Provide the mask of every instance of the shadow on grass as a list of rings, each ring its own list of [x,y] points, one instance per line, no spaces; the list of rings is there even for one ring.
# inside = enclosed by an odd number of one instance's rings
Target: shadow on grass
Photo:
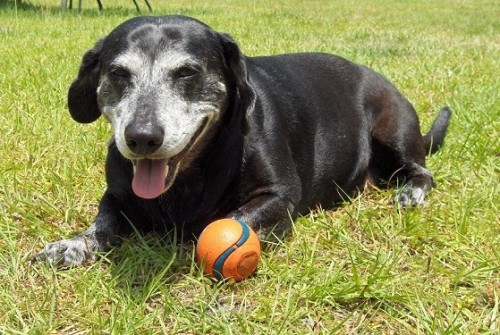
[[[193,240],[178,238],[176,231],[164,236],[152,233],[144,235],[135,234],[132,238],[124,242],[122,246],[113,250],[107,257],[109,264],[115,287],[121,290],[133,300],[141,300],[145,301],[155,292],[165,286],[176,283],[187,275],[196,277],[197,273],[201,273],[196,263],[194,255],[195,242]]]
[[[106,258],[114,282],[113,285],[117,290],[121,290],[130,300],[141,302],[145,302],[158,292],[169,291],[169,287],[187,279],[193,285],[202,285],[211,283],[216,286],[222,284],[203,275],[202,270],[196,260],[195,253],[196,239],[192,237],[181,237],[179,230],[168,233],[148,233],[144,235],[136,232],[132,238],[125,241],[123,245],[111,251]],[[281,242],[263,243],[263,252],[271,252],[282,246]]]
[[[0,10],[8,9],[15,10],[17,7],[17,10],[22,10],[29,11],[27,10],[36,11],[41,9],[40,5],[35,5],[30,2],[26,1],[17,0],[0,0]]]
[[[130,7],[104,7],[102,11],[99,11],[98,4],[94,1],[87,1],[87,8],[83,8],[81,12],[78,12],[78,10],[74,5],[72,9],[62,9],[59,1],[55,1],[54,4],[43,6],[34,4],[29,1],[13,0],[0,0],[0,11],[5,10],[9,10],[21,12],[43,12],[53,14],[66,13],[69,15],[76,15],[88,17],[113,16],[125,16],[125,17],[133,15],[149,15],[153,13],[146,9],[142,8],[140,13],[137,11],[132,1]]]
[[[43,12],[53,14],[65,13],[71,16],[96,17],[117,16],[122,16],[127,17],[131,16],[152,15],[159,15],[176,14],[197,17],[203,16],[208,17],[218,17],[221,13],[215,8],[211,8],[207,6],[184,6],[180,5],[167,11],[157,8],[153,7],[151,12],[142,2],[138,1],[140,5],[140,11],[139,13],[131,0],[129,6],[122,6],[114,7],[112,1],[107,1],[103,3],[103,10],[100,11],[96,1],[84,1],[85,6],[80,13],[78,12],[76,0],[73,1],[73,8],[64,10],[60,5],[60,1],[53,1],[51,4],[42,6],[43,5],[34,4],[29,1],[15,0],[0,0],[0,10],[7,10],[29,12]]]

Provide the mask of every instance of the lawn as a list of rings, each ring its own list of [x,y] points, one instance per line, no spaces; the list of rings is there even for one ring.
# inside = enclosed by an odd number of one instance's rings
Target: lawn
[[[500,177],[500,2],[492,0],[407,0],[310,1],[150,0],[155,14],[178,13],[196,17],[220,31],[230,32],[247,55],[308,51],[331,52],[373,68],[391,79],[416,107],[425,131],[441,106],[450,105],[454,115],[443,149],[427,160],[437,184],[423,207],[401,211],[390,204],[394,190],[371,190],[334,210],[317,209],[295,221],[293,237],[263,255],[257,274],[240,283],[220,285],[204,277],[194,261],[193,243],[177,243],[175,238],[155,235],[137,236],[91,265],[62,271],[43,264],[30,265],[29,258],[46,243],[71,236],[87,228],[96,214],[97,205],[105,188],[104,167],[106,143],[112,132],[104,120],[85,126],[71,121],[66,106],[67,88],[75,76],[83,53],[117,24],[137,14],[132,0],[103,1],[105,10],[99,14],[95,1],[85,0],[83,13],[59,10],[60,0],[0,1],[0,334],[499,334],[500,324]],[[147,12],[142,0],[137,0],[143,11]]]

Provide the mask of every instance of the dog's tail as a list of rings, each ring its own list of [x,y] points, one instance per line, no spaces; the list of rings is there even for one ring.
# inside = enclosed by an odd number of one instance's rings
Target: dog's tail
[[[445,105],[440,111],[436,119],[435,119],[429,132],[422,137],[424,141],[426,150],[427,153],[432,154],[438,151],[443,144],[446,133],[449,123],[451,116],[451,109]]]

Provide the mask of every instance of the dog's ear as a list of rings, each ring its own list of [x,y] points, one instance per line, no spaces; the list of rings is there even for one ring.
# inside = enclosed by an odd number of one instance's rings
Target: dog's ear
[[[220,33],[219,36],[223,50],[223,54],[226,68],[229,78],[235,86],[238,99],[238,104],[237,108],[245,110],[245,117],[244,133],[247,133],[247,123],[246,121],[253,111],[255,106],[256,96],[255,92],[249,80],[247,69],[242,52],[232,37],[227,34]]]
[[[89,123],[95,121],[101,115],[97,103],[97,89],[99,80],[100,64],[100,56],[103,43],[102,39],[95,44],[93,48],[87,51],[83,57],[77,78],[72,83],[68,92],[68,107],[71,115],[74,120],[81,123]]]

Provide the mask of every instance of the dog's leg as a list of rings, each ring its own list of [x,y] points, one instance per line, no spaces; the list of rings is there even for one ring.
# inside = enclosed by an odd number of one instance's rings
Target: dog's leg
[[[230,213],[227,217],[243,221],[253,228],[258,234],[261,241],[274,241],[282,239],[288,232],[291,228],[292,218],[296,216],[294,205],[290,202],[277,195],[268,193],[259,195],[255,197],[242,206],[237,210]]]
[[[421,163],[416,163],[411,160],[404,165],[407,172],[408,182],[395,197],[394,202],[404,206],[410,206],[422,204],[424,201],[425,195],[430,188],[435,186],[432,175],[424,166],[421,150],[418,153],[411,155],[414,151],[410,151],[410,159],[416,157],[420,159]],[[449,123],[451,115],[451,110],[447,107],[443,107],[438,116],[434,121],[430,131],[423,137],[423,143],[424,153],[430,154],[434,153],[440,148],[443,143]],[[416,144],[421,149],[422,145],[416,137]]]
[[[117,211],[116,200],[111,194],[105,193],[99,205],[99,211],[90,228],[84,232],[70,239],[63,240],[46,245],[44,249],[33,257],[31,261],[46,261],[61,267],[71,267],[83,264],[82,263],[95,260],[95,252],[107,251],[110,247],[120,245],[124,237],[131,233],[129,229],[123,229],[128,225],[122,225],[119,211]]]
[[[396,183],[403,184],[394,198],[394,202],[404,207],[420,205],[424,203],[425,195],[434,185],[433,177],[430,171],[425,168],[425,162],[426,150],[424,141],[420,130],[418,118],[412,105],[401,95],[396,90],[392,90],[384,96],[384,101],[377,103],[381,107],[374,115],[374,122],[371,134],[372,138],[372,156],[370,164],[370,174],[377,179],[385,180],[392,184]]]

